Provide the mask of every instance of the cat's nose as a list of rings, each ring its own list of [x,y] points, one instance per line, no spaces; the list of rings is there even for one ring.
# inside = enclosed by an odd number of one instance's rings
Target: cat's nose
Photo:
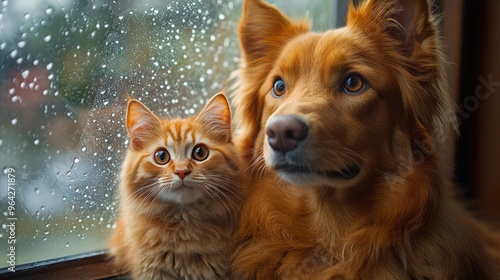
[[[174,172],[182,181],[190,172],[191,174],[191,170],[190,170],[186,168],[184,169],[175,169]]]
[[[293,150],[297,147],[299,143],[306,139],[308,134],[308,128],[307,124],[297,116],[289,115],[279,115],[273,117],[267,122],[266,129],[266,134],[268,138],[268,142],[273,150],[283,152],[281,153],[286,153]]]

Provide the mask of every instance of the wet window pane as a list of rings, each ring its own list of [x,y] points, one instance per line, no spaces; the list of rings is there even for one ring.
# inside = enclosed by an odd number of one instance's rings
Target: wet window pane
[[[208,98],[223,88],[230,73],[239,66],[239,53],[236,35],[237,22],[241,12],[241,1],[204,0],[176,1],[110,1],[34,0],[28,1],[0,0],[0,203],[1,215],[0,248],[6,248],[15,245],[15,260],[17,265],[106,248],[108,235],[113,231],[118,206],[115,194],[118,172],[128,144],[124,124],[126,94],[140,99],[157,114],[181,117],[194,114]],[[335,1],[281,1],[271,1],[293,16],[303,16],[306,10],[314,19],[315,29],[322,30],[329,28],[335,21]],[[1,251],[0,267],[8,267],[9,251]],[[12,244],[13,235],[17,243]]]

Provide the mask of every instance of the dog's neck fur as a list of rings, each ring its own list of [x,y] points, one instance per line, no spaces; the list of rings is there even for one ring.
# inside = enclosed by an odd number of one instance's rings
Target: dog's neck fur
[[[438,207],[444,198],[449,196],[446,186],[450,185],[441,175],[440,153],[436,150],[431,154],[422,153],[418,147],[412,147],[412,140],[403,138],[399,130],[395,129],[393,137],[393,147],[397,147],[395,153],[399,156],[384,159],[385,163],[378,166],[387,166],[387,170],[376,170],[368,171],[365,176],[356,184],[347,188],[337,188],[330,186],[314,186],[314,199],[311,205],[311,227],[321,236],[320,240],[329,243],[344,237],[345,233],[368,227],[380,227],[387,231],[395,231],[395,237],[403,230],[417,231],[435,222],[439,211]],[[400,209],[401,200],[406,201],[404,209]],[[415,158],[417,154],[424,155],[424,158]],[[431,139],[420,134],[419,138]],[[412,189],[402,187],[412,185]],[[399,208],[398,212],[393,210]]]

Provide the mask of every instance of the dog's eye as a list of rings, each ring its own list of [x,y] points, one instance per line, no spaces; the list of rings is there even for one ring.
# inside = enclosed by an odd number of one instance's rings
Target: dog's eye
[[[278,97],[283,95],[284,94],[286,89],[285,84],[281,78],[277,78],[274,82],[274,85],[272,91],[273,95],[278,96]]]
[[[356,74],[352,74],[347,76],[344,80],[342,84],[343,90],[347,93],[357,93],[361,91],[365,88],[365,83],[362,77]]]

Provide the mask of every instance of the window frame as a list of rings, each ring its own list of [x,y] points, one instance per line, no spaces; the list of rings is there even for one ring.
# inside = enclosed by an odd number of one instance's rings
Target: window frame
[[[119,276],[123,276],[115,270],[112,266],[107,255],[107,250],[102,250],[74,255],[42,261],[20,265],[15,267],[15,273],[8,270],[0,272],[0,278],[19,279],[126,279]]]

